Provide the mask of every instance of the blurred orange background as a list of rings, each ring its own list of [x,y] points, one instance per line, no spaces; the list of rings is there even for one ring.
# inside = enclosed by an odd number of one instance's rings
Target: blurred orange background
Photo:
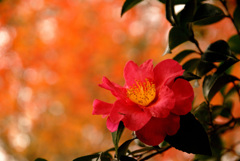
[[[164,5],[155,0],[144,1],[121,17],[121,7],[124,1],[119,0],[3,0],[0,3],[0,133],[0,161],[31,161],[39,157],[45,158],[52,161],[65,161],[113,147],[110,134],[105,125],[106,120],[98,116],[92,116],[92,103],[95,98],[108,102],[112,102],[116,99],[107,91],[98,86],[104,76],[121,85],[124,85],[123,69],[126,62],[133,59],[138,65],[149,59],[153,59],[155,64],[164,59],[170,58],[184,48],[182,45],[174,50],[172,55],[162,56],[167,44],[167,38],[170,25],[166,20]],[[227,40],[235,31],[233,25],[227,19],[207,27],[196,27],[195,32],[202,48],[205,49],[209,43],[219,39]],[[186,42],[187,48],[196,48],[191,44]],[[230,1],[229,6],[234,6],[235,1]],[[131,136],[131,132],[127,132],[126,138]],[[184,154],[185,158],[192,157]]]

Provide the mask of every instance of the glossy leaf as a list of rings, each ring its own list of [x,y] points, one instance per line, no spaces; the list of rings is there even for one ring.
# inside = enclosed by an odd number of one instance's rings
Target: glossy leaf
[[[234,84],[234,86],[229,90],[225,96],[225,98],[229,97],[230,96],[235,92],[237,92],[239,96],[239,100],[240,98],[240,84]]]
[[[218,62],[223,61],[229,58],[235,59],[235,58],[231,53],[230,47],[229,47],[228,43],[223,40],[219,40],[215,42],[209,45],[209,46],[202,56],[202,60],[208,61],[211,62]]]
[[[225,61],[221,64],[220,65],[217,69],[217,70],[214,74],[214,76],[215,78],[222,74],[223,73],[227,70],[233,65],[239,61],[238,59],[229,59]]]
[[[187,35],[181,27],[175,26],[170,30],[169,35],[169,46],[170,50],[174,49],[174,48],[183,43],[189,40]]]
[[[214,63],[203,61],[202,60],[198,63],[197,70],[197,75],[201,77],[208,73],[209,72],[213,69],[217,67],[213,64]]]
[[[182,25],[184,25],[188,23],[193,21],[193,18],[196,11],[197,4],[197,0],[189,0],[186,4],[183,10],[177,15],[179,23]]]
[[[132,139],[125,141],[118,149],[118,156],[116,157],[121,158],[121,156],[125,156],[128,150],[128,148],[130,144],[134,139]]]
[[[126,156],[121,156],[120,161],[138,161],[136,159]]]
[[[203,84],[203,93],[205,98],[209,101],[214,97],[217,92],[227,84],[231,82],[233,82],[237,80],[240,80],[236,77],[231,75],[224,74],[216,78],[214,76],[210,76],[210,75],[206,77],[205,78]]]
[[[176,55],[173,59],[174,60],[178,61],[179,63],[186,57],[192,53],[197,52],[193,50],[184,50],[182,51]]]
[[[208,106],[206,103],[207,102],[202,102],[200,105],[193,110],[193,113],[198,120],[204,125],[205,125],[205,129],[206,127],[206,126],[208,123],[210,119],[208,118],[210,118]]]
[[[35,161],[47,161],[47,160],[42,158],[39,158],[35,159]]]
[[[228,40],[228,44],[229,44],[231,50],[236,53],[240,53],[240,39],[239,35],[235,35],[233,36]]]
[[[182,67],[184,67],[182,68],[189,72],[193,72],[196,68],[198,65],[200,61],[200,59],[196,58],[192,59],[191,59],[184,64],[183,65]]]
[[[175,0],[175,4],[185,4],[190,0]],[[161,2],[165,4],[167,1],[168,0],[158,0]]]
[[[179,78],[185,79],[185,80],[189,81],[199,79],[200,79],[202,78],[198,76],[193,74],[193,73],[185,71],[184,71],[183,75],[176,78],[175,79],[175,80]]]
[[[208,136],[205,131],[201,124],[196,119],[191,113],[189,113],[186,115],[180,116],[180,128],[176,134],[172,136],[168,136],[164,139],[172,146],[175,147],[175,148],[188,153],[199,154],[207,155],[211,155],[211,151],[209,143]]]
[[[90,155],[80,157],[73,160],[74,161],[92,161],[94,159],[99,158],[100,154],[98,153]]]
[[[240,29],[240,6],[238,5],[235,10],[233,16],[234,22],[236,25],[239,31]]]
[[[115,148],[116,154],[118,150],[118,144],[122,134],[124,130],[124,127],[123,122],[120,122],[118,127],[117,131],[116,131],[112,133],[112,138]]]
[[[141,0],[126,0],[123,5],[121,12],[121,16],[133,7],[137,4],[143,1]]]
[[[194,16],[194,24],[197,25],[207,25],[212,24],[219,21],[225,17],[225,15],[223,11],[219,8],[211,4],[205,3],[202,4],[198,7],[196,12]]]
[[[166,19],[170,22],[172,26],[175,26],[176,22],[176,18],[174,17],[176,17],[174,9],[175,1],[176,0],[169,0],[167,1],[166,2]]]
[[[99,158],[99,161],[110,161],[112,160],[112,156],[107,152],[101,152],[103,153],[98,153],[90,155],[80,157],[73,160],[74,161],[87,161],[98,160]]]

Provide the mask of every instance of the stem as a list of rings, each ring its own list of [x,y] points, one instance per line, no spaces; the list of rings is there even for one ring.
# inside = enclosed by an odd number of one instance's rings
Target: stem
[[[160,150],[156,150],[158,151],[147,156],[140,160],[140,161],[144,161],[151,158],[152,157],[158,154],[160,154],[167,150],[171,148],[171,146],[167,146],[167,147],[159,149]]]
[[[237,25],[236,24],[233,18],[230,14],[225,0],[220,0],[220,1],[224,7],[227,12],[227,13],[226,17],[230,18],[230,19],[232,22],[237,32],[237,33],[239,36],[240,38],[240,32]]]
[[[210,124],[214,130],[215,127],[213,123],[212,113],[212,109],[210,107],[209,101],[207,101],[207,105],[209,113],[209,118]]]

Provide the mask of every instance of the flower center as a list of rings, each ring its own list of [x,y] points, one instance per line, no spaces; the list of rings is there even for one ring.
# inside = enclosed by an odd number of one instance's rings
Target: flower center
[[[140,105],[145,106],[149,105],[154,99],[156,95],[156,93],[155,84],[154,84],[147,79],[143,82],[137,81],[136,82],[131,88],[127,89],[127,94],[130,100]]]

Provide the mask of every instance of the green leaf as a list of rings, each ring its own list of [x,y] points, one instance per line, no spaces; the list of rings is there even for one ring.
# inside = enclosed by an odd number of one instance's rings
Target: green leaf
[[[135,138],[133,139],[131,139],[124,142],[118,149],[118,158],[121,158],[121,156],[125,156],[128,150],[128,148],[130,144]]]
[[[214,119],[218,116],[220,115],[226,118],[229,118],[231,115],[232,103],[233,102],[230,101],[226,102],[222,105],[217,105],[212,107],[212,118]]]
[[[240,98],[240,84],[234,84],[234,86],[229,90],[225,96],[225,98],[229,97],[230,96],[235,92],[237,92],[239,96],[239,100]]]
[[[198,76],[193,74],[193,73],[185,71],[184,72],[182,78],[188,81],[199,79],[200,79],[202,78]]]
[[[210,119],[209,111],[208,106],[206,103],[207,102],[202,102],[200,105],[193,110],[193,114],[194,114],[196,118],[198,118],[199,121],[203,124],[205,129],[207,129],[207,126]]]
[[[172,27],[172,28],[169,33],[169,46],[170,50],[174,49],[174,48],[183,43],[189,40],[187,35],[184,30],[181,27],[176,26]]]
[[[108,153],[108,151],[105,152],[97,153],[85,156],[79,157],[73,160],[74,161],[91,161],[101,159],[98,161],[110,161],[112,160],[112,156]]]
[[[100,154],[98,153],[90,155],[80,157],[73,160],[74,161],[92,161],[92,160],[100,157]]]
[[[47,161],[47,160],[42,158],[39,158],[35,159],[35,161]]]
[[[233,36],[228,40],[228,44],[229,44],[231,50],[236,53],[240,53],[240,36],[239,35],[235,35]]]
[[[197,25],[207,25],[212,24],[219,21],[225,17],[226,17],[223,11],[219,8],[213,5],[206,3],[201,4],[199,7],[198,7],[196,12],[194,16],[194,24]]]
[[[175,26],[176,22],[176,17],[174,9],[175,1],[176,0],[169,0],[167,1],[166,2],[166,19],[170,22],[172,26]]]
[[[187,2],[183,10],[177,15],[178,19],[178,20],[182,26],[183,25],[184,25],[188,23],[193,21],[193,18],[196,11],[197,4],[197,0],[191,0]]]
[[[236,77],[231,75],[224,74],[220,76],[215,78],[215,77],[210,75],[205,77],[203,84],[203,94],[205,98],[209,101],[214,97],[217,92],[227,84],[231,82],[233,82],[237,80],[240,80]]]
[[[193,73],[185,71],[184,71],[183,75],[175,78],[175,80],[180,78],[184,79],[188,81],[199,79],[200,79],[202,78],[198,76],[193,74]]]
[[[174,60],[178,61],[180,63],[184,58],[192,53],[197,52],[193,50],[184,50],[182,51],[176,55],[173,59]]]
[[[212,149],[211,147],[212,151],[214,157],[215,155],[216,160],[220,160],[221,155],[222,153],[221,154],[223,147],[223,143],[221,138],[218,134],[214,134],[210,136],[210,142]]]
[[[120,122],[118,127],[117,131],[116,131],[112,133],[112,137],[113,143],[115,147],[116,154],[118,157],[117,151],[118,153],[118,144],[122,134],[124,130],[124,126],[123,122]]]
[[[233,16],[234,22],[236,25],[239,31],[240,29],[240,6],[237,6],[234,12]]]
[[[201,124],[196,119],[191,113],[186,114],[188,115],[184,115],[180,116],[180,128],[176,134],[172,136],[166,136],[165,141],[167,141],[171,146],[175,147],[175,148],[188,153],[199,154],[207,155],[211,155],[211,151],[209,143],[208,136],[205,131]]]
[[[130,9],[133,7],[137,4],[143,1],[141,0],[126,0],[123,5],[121,12],[121,16],[125,13]]]
[[[185,4],[190,0],[175,0],[175,4]],[[161,2],[165,4],[167,1],[168,0],[158,0]]]
[[[234,59],[229,59],[225,61],[221,64],[220,65],[217,69],[217,70],[214,74],[214,78],[218,77],[220,75],[226,71],[233,65],[239,61],[240,60]]]
[[[200,59],[196,58],[192,59],[191,59],[184,64],[183,65],[182,67],[184,67],[182,68],[189,72],[193,72],[196,68],[198,65],[200,61]]]
[[[121,156],[120,161],[138,161],[136,159],[126,156]]]
[[[208,73],[209,72],[214,68],[216,68],[216,67],[213,63],[204,61],[201,60],[198,64],[197,69],[197,75],[201,77]]]
[[[223,40],[219,40],[215,42],[209,45],[209,46],[202,56],[202,60],[210,62],[219,62],[229,59],[227,58],[236,59],[234,55],[231,54],[231,51],[229,46],[228,43]]]

